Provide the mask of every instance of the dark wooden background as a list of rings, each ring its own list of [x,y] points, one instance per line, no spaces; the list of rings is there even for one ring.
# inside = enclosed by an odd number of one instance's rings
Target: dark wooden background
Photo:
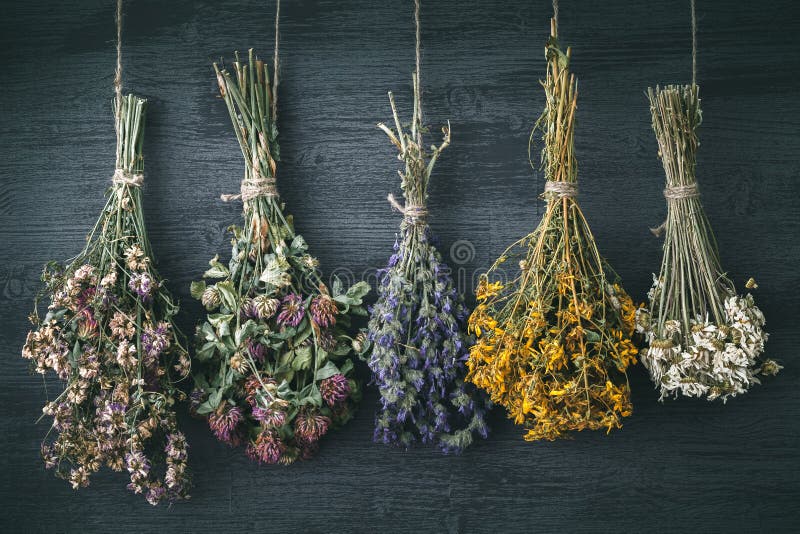
[[[185,418],[196,485],[190,503],[154,509],[125,490],[124,474],[95,475],[90,488],[76,492],[44,470],[38,451],[47,424],[35,424],[45,397],[40,376],[30,374],[19,354],[28,326],[26,318],[43,262],[74,256],[99,211],[113,167],[112,80],[114,61],[113,1],[4,1],[0,27],[0,406],[1,529],[5,531],[268,531],[272,532],[789,531],[800,528],[800,396],[797,352],[800,117],[800,14],[792,2],[699,1],[699,78],[704,114],[698,172],[707,210],[718,235],[724,264],[740,288],[750,275],[758,279],[757,301],[768,317],[768,354],[787,366],[780,376],[725,405],[688,400],[660,404],[642,366],[630,371],[636,413],[615,434],[583,433],[563,442],[529,444],[501,413],[494,414],[492,437],[457,458],[424,449],[402,451],[371,444],[375,392],[370,391],[355,421],[326,440],[318,459],[289,467],[260,468],[214,440],[202,423]],[[384,199],[388,191],[398,192],[395,151],[373,124],[391,118],[385,91],[393,89],[408,116],[413,50],[411,1],[283,0],[280,191],[325,270],[367,275],[387,259],[398,220]],[[526,154],[528,132],[544,103],[539,86],[551,4],[543,0],[425,1],[423,17],[425,112],[435,132],[445,119],[452,120],[453,142],[437,167],[431,193],[432,224],[443,246],[464,285],[508,244],[537,225],[542,180],[530,171]],[[219,193],[236,191],[243,163],[223,104],[218,98],[210,61],[250,47],[271,54],[273,3],[237,0],[127,0],[123,52],[125,88],[151,99],[146,136],[146,216],[161,272],[184,304],[181,325],[189,332],[202,313],[187,291],[213,254],[230,250],[224,227],[239,220],[239,205],[218,202]],[[583,206],[600,246],[636,299],[643,298],[660,260],[660,242],[647,231],[664,217],[663,178],[644,92],[649,85],[689,81],[690,63],[688,1],[564,1],[561,7],[561,34],[574,51],[574,71],[580,79],[577,139]]]

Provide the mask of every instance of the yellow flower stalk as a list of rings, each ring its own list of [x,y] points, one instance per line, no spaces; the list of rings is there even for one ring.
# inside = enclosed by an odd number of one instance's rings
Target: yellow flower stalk
[[[525,440],[556,439],[572,431],[621,428],[623,418],[632,413],[626,368],[636,361],[637,351],[630,338],[634,329],[635,305],[615,279],[616,275],[599,254],[591,231],[577,202],[577,163],[574,151],[574,125],[577,102],[577,81],[569,71],[570,48],[564,54],[558,46],[556,24],[554,19],[551,23],[551,36],[546,45],[547,73],[543,86],[546,94],[546,106],[530,138],[540,133],[543,141],[542,168],[547,182],[542,197],[546,202],[546,211],[537,229],[510,246],[481,278],[476,289],[477,305],[469,320],[469,330],[477,336],[468,361],[469,380],[489,393],[493,402],[506,408],[511,419],[526,428]],[[506,268],[515,264],[520,268],[509,274]]]

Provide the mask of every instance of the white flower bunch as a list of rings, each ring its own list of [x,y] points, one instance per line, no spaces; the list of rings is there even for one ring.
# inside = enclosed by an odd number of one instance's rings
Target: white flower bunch
[[[686,325],[675,319],[666,320],[661,328],[653,325],[648,310],[641,308],[637,314],[637,330],[645,335],[649,347],[640,353],[642,361],[660,390],[662,400],[668,396],[681,394],[692,397],[705,397],[709,400],[721,399],[725,401],[730,397],[746,392],[751,385],[760,383],[757,374],[775,374],[782,367],[775,362],[767,360],[761,365],[758,358],[763,351],[768,335],[763,329],[765,322],[763,314],[755,304],[751,294],[744,296],[730,295],[724,302],[724,320],[720,325],[700,315]],[[650,296],[658,293],[657,280]]]
[[[766,320],[750,294],[739,297],[732,282],[722,269],[714,235],[701,203],[695,173],[696,153],[699,143],[696,131],[701,122],[699,91],[695,84],[651,89],[649,94],[653,124],[666,177],[667,218],[662,226],[653,230],[656,235],[664,234],[662,266],[648,294],[650,310],[640,309],[636,315],[637,331],[644,336],[650,346],[639,353],[662,397],[680,395],[724,400],[746,392],[751,385],[759,383],[758,375],[776,374],[782,367],[774,360],[760,360],[768,336],[763,329]],[[751,278],[746,285],[749,290],[758,286]]]

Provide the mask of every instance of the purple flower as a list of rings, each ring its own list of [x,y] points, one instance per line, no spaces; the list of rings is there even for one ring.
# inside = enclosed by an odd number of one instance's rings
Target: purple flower
[[[152,485],[146,495],[146,499],[148,503],[154,506],[158,504],[164,496],[166,492],[165,488],[159,485]]]
[[[150,300],[152,293],[157,286],[157,284],[147,272],[141,272],[132,274],[128,284],[129,288],[137,294],[142,300],[146,302]]]
[[[277,428],[284,425],[286,420],[286,412],[268,408],[263,408],[259,406],[252,407],[252,417],[258,421],[264,424],[265,427],[272,428]]]
[[[86,307],[93,300],[96,293],[96,288],[92,287],[88,287],[80,292],[76,300],[76,304],[78,308],[82,309]]]
[[[248,299],[241,305],[240,310],[241,316],[245,319],[260,319],[261,317],[258,307],[253,299]]]
[[[317,325],[323,328],[326,328],[335,324],[338,311],[336,304],[328,295],[320,295],[313,299],[310,306],[310,311],[312,319]]]
[[[252,340],[247,340],[247,349],[251,357],[255,360],[259,362],[263,362],[265,355],[265,348],[262,344],[255,342]]]
[[[208,420],[209,426],[217,438],[221,441],[235,447],[241,444],[242,435],[239,425],[243,418],[242,412],[240,408],[234,406],[227,410],[219,409],[208,416]]]
[[[337,342],[334,336],[328,331],[322,331],[318,338],[318,343],[319,347],[329,353],[334,351],[336,347]]]
[[[125,459],[126,468],[131,475],[131,478],[143,479],[148,476],[150,469],[150,463],[142,451],[134,451],[126,454]]]
[[[192,415],[197,415],[197,410],[199,407],[207,398],[205,391],[200,388],[195,388],[191,393],[189,397],[189,410]]]
[[[274,464],[279,461],[285,449],[285,447],[281,440],[270,430],[260,432],[256,440],[249,443],[246,449],[246,453],[250,459],[261,464]]]
[[[165,322],[159,322],[155,329],[152,326],[146,327],[141,336],[142,346],[148,357],[153,361],[160,356],[163,351],[170,346],[169,331],[169,325]]]
[[[328,430],[331,421],[328,417],[317,414],[313,414],[306,412],[302,412],[295,418],[295,438],[298,442],[306,444],[312,443],[318,441]]]
[[[305,315],[305,310],[303,306],[303,301],[302,296],[294,293],[290,293],[284,297],[281,302],[281,310],[277,318],[278,323],[283,325],[295,327],[301,322]]]
[[[321,381],[320,388],[321,395],[325,402],[332,407],[348,398],[350,392],[350,387],[348,379],[343,374],[336,374]]]
[[[165,448],[165,452],[169,458],[179,461],[183,461],[187,459],[187,453],[188,445],[185,437],[183,433],[177,431],[167,435],[167,444]]]

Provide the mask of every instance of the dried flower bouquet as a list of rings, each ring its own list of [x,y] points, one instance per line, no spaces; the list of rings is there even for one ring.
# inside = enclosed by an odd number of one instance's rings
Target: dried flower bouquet
[[[635,306],[619,284],[608,280],[614,273],[599,254],[593,236],[577,202],[577,166],[574,151],[574,121],[577,98],[576,80],[569,72],[570,49],[565,54],[558,48],[554,20],[551,24],[551,37],[545,49],[548,64],[546,81],[542,82],[546,96],[546,107],[534,130],[541,129],[544,143],[542,164],[547,182],[543,196],[547,203],[545,214],[537,229],[508,248],[481,279],[476,290],[478,304],[469,319],[469,328],[477,337],[477,343],[471,348],[468,379],[490,393],[492,401],[505,407],[513,420],[527,429],[525,440],[556,439],[571,431],[605,428],[609,431],[621,427],[622,419],[632,413],[626,368],[636,361],[637,351],[630,339],[634,326]],[[519,272],[513,266],[511,280],[504,279],[504,267],[511,260],[518,260]]]
[[[691,85],[649,89],[649,95],[653,124],[666,177],[667,220],[655,233],[665,230],[664,254],[660,271],[649,294],[649,310],[641,309],[637,315],[637,329],[645,334],[649,347],[642,351],[642,360],[663,397],[680,395],[726,400],[735,395],[745,393],[752,384],[759,383],[758,375],[772,375],[782,368],[775,361],[759,359],[768,335],[763,329],[766,320],[750,295],[737,296],[734,285],[721,268],[716,242],[699,197],[695,172],[698,139],[696,131],[702,121],[698,85]],[[756,287],[752,279],[747,288]]]
[[[127,470],[130,476],[129,490],[144,494],[150,504],[188,498],[187,445],[183,433],[178,429],[174,409],[175,401],[185,397],[174,383],[190,374],[190,361],[172,319],[178,309],[155,271],[142,213],[142,147],[146,101],[130,94],[117,101],[117,136],[116,169],[109,197],[83,251],[64,265],[51,261],[41,277],[46,286],[30,319],[36,327],[29,334],[22,354],[39,374],[54,373],[65,385],[63,392],[44,406],[43,413],[54,420],[41,449],[46,465],[77,488],[89,485],[89,476],[105,465],[116,471]],[[38,303],[43,296],[51,301],[43,318],[38,314]]]
[[[404,163],[404,170],[399,172],[405,203],[403,208],[389,195],[390,202],[404,214],[399,236],[386,268],[378,271],[378,300],[372,308],[368,329],[371,346],[368,363],[380,392],[380,406],[376,416],[374,441],[407,447],[417,442],[434,444],[444,452],[459,452],[472,443],[476,433],[486,438],[485,408],[483,398],[471,385],[464,382],[469,341],[465,328],[468,311],[454,286],[450,271],[434,244],[427,218],[426,202],[432,170],[440,154],[450,143],[450,126],[443,128],[444,138],[439,146],[432,146],[429,153],[424,146],[418,71],[414,76],[414,112],[410,129],[404,129],[398,115],[393,95],[389,93],[395,128],[378,124],[399,151],[398,159]]]
[[[215,64],[220,92],[226,104],[245,160],[245,175],[241,188],[244,225],[230,227],[233,235],[231,257],[227,267],[214,258],[204,276],[216,282],[193,282],[191,292],[210,312],[198,331],[196,389],[192,395],[192,410],[205,417],[216,438],[232,446],[244,445],[247,456],[261,464],[288,463],[313,456],[321,438],[332,428],[348,422],[360,397],[359,385],[353,377],[352,353],[364,340],[347,337],[351,315],[367,315],[361,301],[370,288],[362,281],[345,291],[337,280],[330,292],[319,276],[317,260],[308,254],[305,240],[294,232],[292,217],[285,215],[275,185],[276,162],[279,158],[276,122],[276,82],[271,87],[269,67],[250,51],[247,64],[236,58],[232,72]]]

